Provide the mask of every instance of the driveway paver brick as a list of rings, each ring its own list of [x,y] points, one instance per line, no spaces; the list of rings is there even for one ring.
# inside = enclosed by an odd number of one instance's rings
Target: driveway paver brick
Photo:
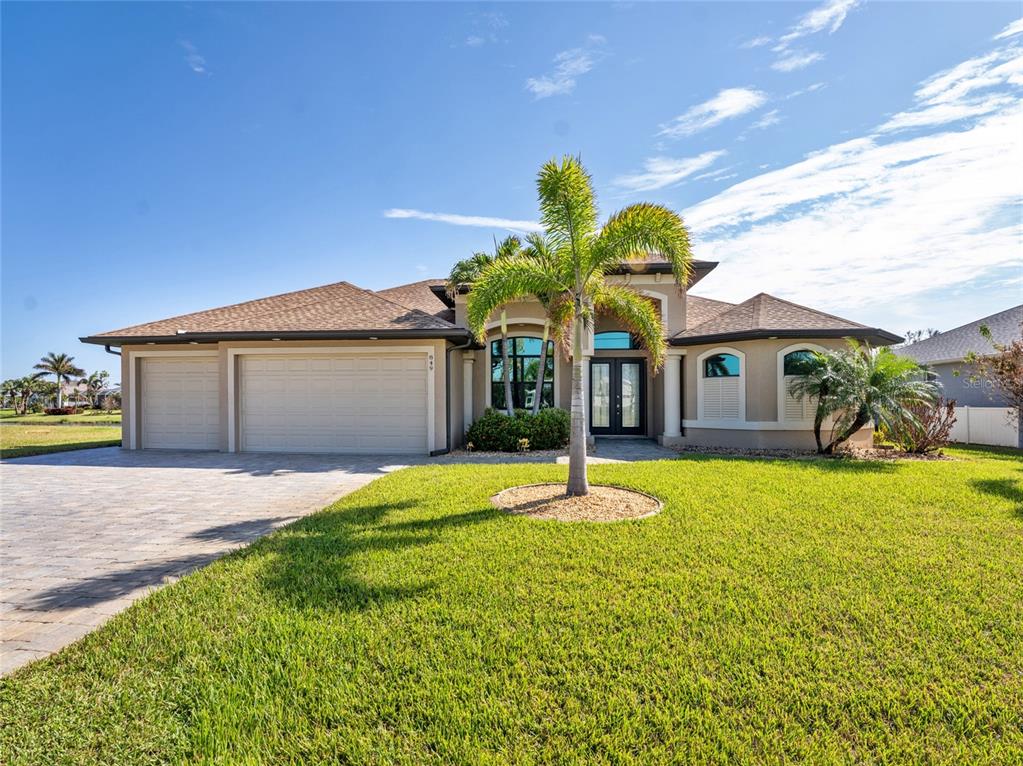
[[[144,595],[298,518],[318,510],[388,472],[416,463],[566,461],[565,455],[452,455],[431,459],[402,456],[348,456],[128,451],[113,446],[0,461],[0,675],[71,644]],[[677,454],[646,440],[598,440],[592,463],[676,458]]]

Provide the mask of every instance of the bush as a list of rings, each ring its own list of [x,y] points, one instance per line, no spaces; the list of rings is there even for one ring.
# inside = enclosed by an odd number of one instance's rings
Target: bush
[[[77,407],[71,406],[72,407],[49,408],[44,409],[44,415],[73,415],[77,413]]]
[[[948,444],[951,430],[956,421],[955,410],[955,401],[940,399],[932,404],[920,404],[908,408],[907,416],[900,419],[892,437],[896,444],[908,453],[923,454],[936,450]]]
[[[514,418],[498,410],[488,409],[470,428],[466,436],[466,442],[472,442],[474,450],[514,452],[520,451],[524,440],[532,450],[558,449],[565,446],[569,442],[570,426],[570,416],[567,411],[556,408],[543,409],[535,416],[526,410],[517,410]]]

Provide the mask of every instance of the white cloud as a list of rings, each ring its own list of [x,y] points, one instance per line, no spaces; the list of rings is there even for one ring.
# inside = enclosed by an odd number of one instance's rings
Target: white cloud
[[[783,46],[797,39],[827,30],[830,35],[837,31],[845,20],[849,12],[858,4],[859,0],[830,0],[805,14],[788,33],[780,37],[780,42]]]
[[[189,41],[185,40],[180,40],[179,45],[184,49],[185,53],[184,59],[187,65],[197,74],[204,74],[208,73],[206,60],[198,51],[194,45]]]
[[[383,212],[384,217],[395,219],[414,219],[444,223],[452,225],[504,229],[523,232],[542,232],[543,228],[538,222],[482,216],[426,212],[414,209],[391,208]]]
[[[495,44],[503,41],[500,35],[501,31],[510,25],[505,15],[499,12],[489,12],[473,14],[472,19],[473,32],[465,38],[464,45],[468,47],[478,48],[488,44]]]
[[[1009,97],[1016,86],[1009,63],[1020,52],[1004,49],[930,77],[916,92],[917,109],[904,115],[929,114],[920,124],[933,124],[939,110],[969,110],[975,107],[976,82],[1000,81],[1000,90],[984,95],[987,111],[957,130],[947,129],[926,135],[891,133],[893,118],[869,134],[811,153],[799,162],[743,181],[685,211],[701,258],[728,262],[728,281],[707,280],[705,292],[729,300],[743,300],[761,289],[825,309],[851,309],[893,316],[897,306],[924,305],[924,292],[957,289],[1018,271],[1023,244],[1023,175],[1023,100]]]
[[[805,88],[799,89],[790,93],[784,97],[786,100],[794,98],[817,91],[826,87],[826,83],[822,82],[816,82]]]
[[[600,35],[590,34],[585,46],[560,52],[552,59],[555,65],[552,71],[539,77],[527,78],[526,89],[533,93],[536,100],[558,95],[564,95],[572,92],[577,84],[577,78],[589,72],[600,57],[599,47],[605,43],[605,38]]]
[[[767,96],[763,92],[750,88],[731,88],[721,90],[717,95],[707,101],[692,107],[662,127],[657,135],[675,138],[689,136],[714,126],[728,119],[737,117],[759,108],[767,101]]]
[[[918,108],[896,114],[880,127],[881,132],[943,124],[989,114],[1008,105],[1018,97],[1014,92],[1023,86],[1023,50],[1011,45],[981,56],[975,57],[934,75],[923,82],[915,93]]]
[[[825,31],[832,34],[840,28],[850,11],[859,4],[860,0],[830,0],[804,14],[788,32],[780,37],[772,51],[778,54],[778,58],[771,65],[776,71],[789,72],[802,69],[823,59],[823,54],[813,51],[799,51],[791,49],[791,44],[797,40]]]
[[[643,172],[619,176],[612,181],[612,185],[631,192],[650,191],[677,184],[695,173],[708,167],[727,153],[722,150],[705,152],[695,157],[677,159],[664,157],[656,157],[645,160]]]
[[[789,72],[802,69],[825,58],[822,53],[810,51],[808,52],[800,51],[788,51],[771,64],[771,68],[783,72]]]
[[[745,49],[750,49],[764,46],[772,42],[772,38],[767,36],[758,36],[747,41],[741,44],[739,47]]]
[[[774,109],[765,113],[760,119],[753,123],[752,128],[757,129],[764,129],[777,124],[781,122],[782,118],[780,117],[778,109]]]
[[[1023,33],[1023,18],[1021,18],[1009,24],[992,39],[996,40],[1009,38]]]

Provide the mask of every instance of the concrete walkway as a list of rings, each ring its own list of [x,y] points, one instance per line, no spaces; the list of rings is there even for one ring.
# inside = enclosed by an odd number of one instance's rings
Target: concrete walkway
[[[6,673],[75,641],[148,592],[333,501],[387,473],[411,464],[432,463],[568,462],[564,455],[453,455],[430,459],[378,456],[276,455],[137,451],[103,448],[0,461],[0,673]],[[647,440],[598,440],[592,462],[622,462],[674,458],[676,454]]]

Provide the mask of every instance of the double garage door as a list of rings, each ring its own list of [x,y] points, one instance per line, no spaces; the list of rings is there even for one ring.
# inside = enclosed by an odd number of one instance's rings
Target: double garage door
[[[426,354],[383,354],[306,355],[239,355],[237,373],[238,448],[242,451],[261,452],[421,454],[428,453],[428,363]],[[220,449],[219,377],[217,359],[150,359],[143,362],[143,448]]]

